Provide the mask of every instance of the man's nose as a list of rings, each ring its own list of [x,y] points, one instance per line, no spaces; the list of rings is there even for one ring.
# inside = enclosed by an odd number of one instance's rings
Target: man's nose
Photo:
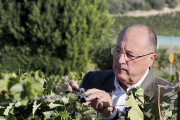
[[[119,54],[118,58],[119,56],[118,61],[120,63],[125,63],[126,61],[125,57],[126,59],[126,54],[124,53],[123,53]]]

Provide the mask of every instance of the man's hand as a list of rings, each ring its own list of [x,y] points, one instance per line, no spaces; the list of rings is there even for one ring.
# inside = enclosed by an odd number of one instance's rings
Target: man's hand
[[[89,96],[88,97],[87,96],[85,100],[88,101],[82,104],[86,105],[90,105],[98,112],[102,113],[105,117],[109,117],[113,112],[113,107],[112,100],[109,94],[104,91],[96,89],[91,89],[87,90],[84,94]],[[67,89],[72,90],[72,89],[74,86],[78,86],[78,84],[73,80],[72,80],[67,83],[63,84],[63,85],[60,89],[58,93],[60,94],[61,92],[65,92]]]
[[[84,94],[89,96],[85,99],[88,102],[82,104],[86,105],[90,105],[98,112],[102,113],[105,117],[109,117],[113,112],[113,107],[112,100],[109,94],[104,91],[96,89],[91,89],[87,90]]]
[[[63,84],[63,87],[62,85],[58,92],[59,95],[61,92],[65,92],[68,88],[71,92],[73,90],[71,89],[75,86],[79,86],[78,85],[74,80],[72,80],[68,82]]]

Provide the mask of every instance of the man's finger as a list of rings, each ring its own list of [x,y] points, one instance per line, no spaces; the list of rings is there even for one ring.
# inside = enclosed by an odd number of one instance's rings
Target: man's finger
[[[76,81],[72,80],[71,81],[70,79],[69,84],[72,88],[76,86],[78,87],[78,85]]]
[[[100,98],[102,94],[98,93],[90,93],[92,94],[88,94],[88,98],[87,96],[85,100],[88,101],[92,101],[92,100]]]
[[[109,94],[105,92],[100,90],[94,89],[92,89],[87,91],[86,90],[85,95],[89,95],[88,96],[86,99],[86,101],[88,101],[101,98],[101,97],[106,96]]]
[[[102,102],[98,104],[98,109],[101,110],[107,107],[107,102]]]
[[[106,95],[107,96],[100,97],[102,98],[97,99],[97,103],[96,108],[98,109],[102,109],[112,106],[112,104],[110,104],[111,98],[110,97]]]
[[[85,92],[84,94],[87,95],[92,93],[96,93],[99,92],[97,93],[101,92],[105,92],[101,90],[100,90],[93,88],[95,89],[90,89]]]
[[[63,86],[62,85],[58,92],[59,95],[61,92],[65,92],[67,89],[71,91],[72,91],[72,89],[70,85],[69,87],[69,83],[64,83]]]

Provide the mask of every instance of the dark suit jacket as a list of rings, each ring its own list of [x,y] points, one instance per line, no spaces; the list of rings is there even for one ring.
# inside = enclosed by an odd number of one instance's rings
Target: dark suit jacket
[[[115,89],[114,82],[115,76],[113,72],[113,70],[109,70],[105,71],[101,71],[89,72],[85,75],[81,84],[80,87],[85,89],[86,90],[90,89],[95,88],[106,91],[106,92],[110,93]],[[175,86],[171,83],[158,76],[153,72],[152,68],[148,68],[150,69],[148,74],[140,87],[144,89],[144,94],[150,97],[152,101],[153,100],[156,100],[158,92],[157,85],[160,85],[173,87]],[[175,97],[174,94],[174,89],[161,88],[161,95],[166,95]],[[121,115],[121,111],[119,111],[117,116],[116,117]],[[149,113],[145,113],[149,116],[151,115]],[[122,118],[123,120],[123,117]]]

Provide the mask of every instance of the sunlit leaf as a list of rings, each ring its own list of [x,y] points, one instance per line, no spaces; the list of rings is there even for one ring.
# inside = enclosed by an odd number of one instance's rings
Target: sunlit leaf
[[[128,116],[126,116],[132,120],[144,120],[144,116],[142,111],[140,109],[137,102],[136,101],[132,93],[129,97],[129,98],[126,103],[125,106],[126,108],[130,108],[130,110],[128,112]],[[135,116],[137,117],[134,117]]]
[[[19,102],[15,103],[15,107],[17,107],[21,106],[21,102],[17,101]]]
[[[49,105],[50,109],[61,106],[62,106],[64,105],[58,104],[54,104],[52,101]]]
[[[13,109],[14,103],[9,103],[9,105],[5,110],[3,114],[7,116],[8,115],[9,115],[10,110]]]
[[[42,113],[45,115],[45,119],[50,118],[51,115],[55,113],[54,111],[47,111]]]
[[[23,87],[21,83],[20,83],[13,85],[10,89],[10,91],[15,92],[19,92],[23,91]]]
[[[34,117],[34,114],[38,108],[41,104],[40,102],[37,106],[36,103],[36,101],[35,101],[33,106],[33,110],[32,113]]]
[[[7,117],[1,116],[0,115],[0,120],[7,120]]]

